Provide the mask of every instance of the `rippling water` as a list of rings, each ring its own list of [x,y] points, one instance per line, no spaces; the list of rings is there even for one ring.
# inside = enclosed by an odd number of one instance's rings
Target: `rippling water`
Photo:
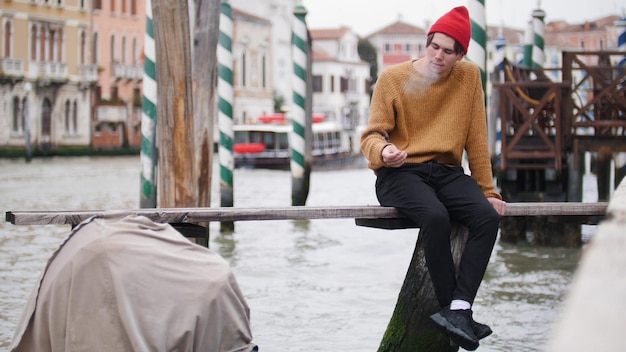
[[[229,261],[251,309],[252,329],[256,343],[265,351],[376,351],[391,315],[417,239],[417,230],[382,230],[357,227],[351,219],[336,220],[236,222],[234,233],[220,233],[218,224],[211,224],[211,246]],[[480,351],[538,351],[546,342],[578,261],[580,249],[534,247],[522,244],[512,245],[498,242],[474,307],[476,319],[492,326],[494,334],[481,342]],[[93,158],[35,159],[28,165],[21,160],[0,160],[0,211],[15,210],[103,209],[137,208],[139,203],[139,161],[137,157]],[[69,232],[68,226],[16,226],[2,221],[0,225],[0,349],[8,348],[25,302],[49,257]],[[308,205],[354,205],[377,204],[373,188],[374,174],[366,169],[313,172]],[[291,199],[291,177],[289,172],[264,170],[235,170],[235,207],[289,206]],[[213,204],[218,207],[219,191],[217,185],[213,190]]]

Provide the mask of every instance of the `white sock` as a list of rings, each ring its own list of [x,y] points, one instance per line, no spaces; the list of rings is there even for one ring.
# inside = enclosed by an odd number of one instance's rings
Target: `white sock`
[[[450,310],[467,310],[471,309],[471,304],[468,302],[463,300],[459,300],[455,299],[454,301],[453,299],[450,305]]]

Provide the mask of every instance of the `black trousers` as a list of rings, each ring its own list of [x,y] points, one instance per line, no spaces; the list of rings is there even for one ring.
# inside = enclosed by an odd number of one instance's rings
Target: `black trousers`
[[[449,304],[454,299],[461,299],[473,303],[487,267],[496,238],[500,219],[499,215],[488,201],[474,179],[465,174],[462,167],[452,167],[433,161],[425,163],[406,164],[398,168],[382,168],[377,171],[376,192],[380,204],[384,206],[392,206],[415,222],[420,228],[419,236],[423,242],[427,265],[439,304],[443,307]],[[462,256],[458,274],[456,276],[450,245],[451,219],[459,222],[469,228],[469,236]]]

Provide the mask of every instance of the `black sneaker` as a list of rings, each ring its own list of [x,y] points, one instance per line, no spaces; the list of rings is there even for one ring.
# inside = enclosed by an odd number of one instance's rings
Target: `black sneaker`
[[[479,345],[478,339],[475,334],[471,310],[450,310],[448,305],[444,308],[430,317],[436,325],[448,335],[454,343],[467,350],[472,351],[476,350]]]
[[[472,321],[473,329],[474,332],[478,340],[480,340],[492,334],[492,330],[488,325],[479,323],[475,321]]]

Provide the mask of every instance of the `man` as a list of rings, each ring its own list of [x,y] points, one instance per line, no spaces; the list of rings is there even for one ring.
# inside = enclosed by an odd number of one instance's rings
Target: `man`
[[[435,22],[429,30],[425,57],[393,66],[383,71],[377,83],[371,103],[369,123],[361,138],[361,149],[377,175],[376,186],[377,198],[382,205],[395,207],[419,226],[424,246],[427,265],[441,310],[430,317],[437,326],[446,332],[455,343],[468,350],[476,350],[479,339],[491,334],[491,328],[473,321],[471,307],[485,272],[497,234],[500,216],[506,213],[506,204],[495,190],[487,141],[486,113],[479,69],[475,64],[462,60],[470,43],[471,29],[467,8],[461,6],[453,9]],[[469,235],[457,275],[452,258],[449,238],[451,229],[449,220],[456,220],[469,228]],[[465,174],[461,164],[464,151],[467,152],[471,176]]]

